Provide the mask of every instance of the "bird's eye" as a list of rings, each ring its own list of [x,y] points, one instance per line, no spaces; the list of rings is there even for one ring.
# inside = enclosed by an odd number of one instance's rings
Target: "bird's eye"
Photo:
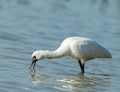
[[[33,55],[32,60],[36,60],[36,56],[34,56]]]
[[[32,57],[36,59],[36,56],[34,56]]]

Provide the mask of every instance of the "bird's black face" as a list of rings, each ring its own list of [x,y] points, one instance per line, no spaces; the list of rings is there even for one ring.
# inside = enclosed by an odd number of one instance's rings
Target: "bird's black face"
[[[33,56],[32,58],[32,62],[30,66],[30,69],[33,71],[35,71],[35,67],[36,63],[38,60],[37,61],[36,56]]]

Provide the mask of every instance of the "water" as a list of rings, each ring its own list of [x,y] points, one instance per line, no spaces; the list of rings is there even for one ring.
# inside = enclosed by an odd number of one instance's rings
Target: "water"
[[[119,92],[120,88],[120,62],[119,64],[120,56],[119,52],[120,50],[120,6],[120,0],[0,0],[0,42],[1,40],[0,49],[0,92],[60,92]],[[36,73],[31,75],[29,69],[28,69],[31,62],[31,55],[34,50],[41,49],[55,50],[60,44],[63,39],[70,36],[76,36],[74,35],[87,37],[95,40],[106,48],[111,52],[113,59],[96,59],[86,63],[85,68],[86,74],[85,72],[85,77],[80,76],[80,71],[79,66],[77,61],[71,58],[67,57],[61,58],[62,59],[43,60],[40,62],[38,62],[36,67],[37,69]]]

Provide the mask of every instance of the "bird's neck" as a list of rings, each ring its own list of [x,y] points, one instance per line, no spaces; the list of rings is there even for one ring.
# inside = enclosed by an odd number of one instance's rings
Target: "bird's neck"
[[[52,51],[48,51],[48,50],[44,52],[47,54],[44,55],[44,59],[46,59],[59,58],[65,56],[65,53],[62,51],[58,50]]]

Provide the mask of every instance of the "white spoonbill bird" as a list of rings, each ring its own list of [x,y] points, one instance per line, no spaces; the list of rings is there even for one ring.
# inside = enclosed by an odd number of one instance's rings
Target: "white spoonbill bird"
[[[46,59],[59,58],[65,56],[69,56],[77,60],[78,60],[81,70],[81,74],[84,75],[84,65],[86,61],[97,58],[112,58],[112,57],[109,51],[107,50],[96,42],[88,38],[83,37],[79,37],[75,36],[77,37],[70,37],[65,39],[62,43],[59,48],[53,51],[45,50],[38,50],[34,52],[33,51],[32,58],[32,62],[30,66],[30,69],[34,71],[35,71],[35,69],[36,61],[44,59]]]

